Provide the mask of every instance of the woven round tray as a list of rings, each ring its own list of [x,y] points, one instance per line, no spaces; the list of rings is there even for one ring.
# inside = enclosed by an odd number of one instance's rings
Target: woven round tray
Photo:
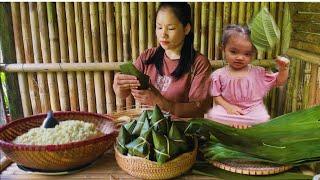
[[[149,179],[168,179],[176,177],[181,175],[190,169],[193,165],[196,159],[198,144],[195,138],[195,145],[193,151],[184,153],[180,155],[174,159],[167,162],[161,165],[156,162],[143,158],[134,156],[127,156],[120,153],[115,146],[115,156],[117,163],[122,170],[133,176],[138,178]]]
[[[232,172],[241,174],[252,175],[269,175],[279,173],[287,170],[291,168],[291,166],[285,165],[276,165],[267,163],[239,160],[227,160],[222,162],[218,161],[210,161],[211,164],[216,167]]]

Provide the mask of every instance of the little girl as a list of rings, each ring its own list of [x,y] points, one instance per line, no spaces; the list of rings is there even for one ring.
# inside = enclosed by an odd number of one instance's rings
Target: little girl
[[[276,62],[280,71],[276,73],[270,73],[263,68],[262,67],[254,66],[250,64],[256,52],[256,50],[250,39],[250,31],[247,27],[243,27],[238,25],[228,25],[224,31],[222,39],[222,46],[225,56],[225,60],[229,63],[225,67],[218,69],[211,74],[211,81],[210,92],[214,99],[215,104],[207,114],[208,118],[223,124],[229,125],[238,128],[245,128],[250,126],[268,121],[270,117],[263,103],[263,98],[272,87],[284,85],[288,77],[289,60],[283,57],[277,57]]]

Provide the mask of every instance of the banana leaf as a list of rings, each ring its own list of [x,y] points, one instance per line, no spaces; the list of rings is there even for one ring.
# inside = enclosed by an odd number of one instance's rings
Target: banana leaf
[[[126,147],[128,150],[128,155],[141,157],[144,158],[149,159],[151,154],[151,143],[147,140],[150,139],[151,133],[151,127],[148,131],[138,137],[138,138],[126,145]]]
[[[149,76],[144,74],[137,69],[132,63],[133,62],[130,62],[120,65],[120,69],[123,74],[126,74],[136,76],[140,83],[140,87],[139,85],[138,89],[148,89],[149,85]]]
[[[172,140],[174,145],[178,152],[178,154],[180,154],[186,152],[190,149],[188,145],[186,137],[180,133],[179,129],[176,127],[175,122],[173,122],[169,131],[169,132],[168,136],[170,140]]]
[[[169,153],[169,146],[168,139],[167,137],[162,135],[158,133],[153,130],[152,129],[152,134],[154,146],[155,155],[156,157],[157,163],[162,164],[169,160],[171,157]]]
[[[125,126],[121,126],[119,134],[117,138],[117,148],[119,151],[120,152],[125,155],[127,154],[128,150],[125,146],[125,145],[131,141],[131,136],[129,132],[123,127]]]
[[[283,115],[273,119],[268,122],[246,129],[237,129],[206,119],[192,119],[186,131],[186,132],[191,133],[196,129],[192,127],[202,127],[206,126],[208,131],[201,133],[214,135],[219,141],[219,142],[229,149],[248,154],[248,155],[266,160],[276,164],[280,164],[299,165],[316,161],[320,161],[320,106],[315,106],[315,107]]]
[[[138,119],[135,127],[132,133],[133,134],[139,136],[142,128],[144,124],[145,121],[148,121],[147,117],[148,119],[147,111],[143,111],[139,118]]]
[[[157,104],[153,110],[153,111],[150,124],[154,130],[158,133],[162,134],[163,135],[167,134],[167,133],[169,129],[169,125],[168,118],[165,118],[159,107],[158,108]]]
[[[130,134],[131,136],[133,133],[133,131],[137,123],[137,121],[135,120],[131,121],[130,122],[125,124],[124,127]]]
[[[265,51],[266,51],[273,48],[280,38],[280,31],[275,21],[272,16],[269,12],[267,8],[263,7],[260,11],[254,18],[249,26],[249,27],[251,31],[250,37],[255,47],[260,50]]]

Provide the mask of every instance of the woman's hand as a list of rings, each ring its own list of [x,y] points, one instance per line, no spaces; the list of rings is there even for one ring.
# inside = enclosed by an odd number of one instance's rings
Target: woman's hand
[[[114,79],[113,88],[116,94],[122,98],[124,98],[128,96],[130,92],[130,89],[137,89],[140,85],[139,80],[135,76],[118,73],[116,73]]]
[[[285,57],[277,56],[276,61],[277,64],[279,68],[279,71],[287,70],[288,69],[290,64],[290,60]]]
[[[234,105],[228,104],[230,105],[225,106],[225,108],[228,114],[237,115],[243,115],[244,113],[242,109],[235,105]]]
[[[159,103],[163,97],[159,91],[154,87],[150,84],[148,85],[150,86],[149,88],[145,90],[131,89],[131,93],[135,99],[136,100],[145,105],[153,106]]]

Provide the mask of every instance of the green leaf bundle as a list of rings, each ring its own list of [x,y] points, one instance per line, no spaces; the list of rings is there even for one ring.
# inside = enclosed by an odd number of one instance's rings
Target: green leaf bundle
[[[137,69],[131,62],[130,62],[120,65],[120,71],[124,74],[136,76],[140,83],[140,85],[138,89],[148,89],[149,85],[149,76],[144,74]]]

